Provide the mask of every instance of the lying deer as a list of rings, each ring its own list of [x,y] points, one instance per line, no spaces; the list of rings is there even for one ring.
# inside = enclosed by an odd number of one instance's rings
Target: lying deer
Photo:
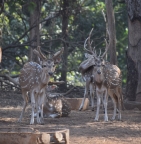
[[[48,86],[47,88],[46,97],[46,101],[43,108],[44,113],[44,117],[49,117],[53,118],[66,117],[70,114],[71,110],[71,106],[70,105],[63,95],[56,93],[53,94],[49,92],[56,88],[56,86],[54,85],[51,86]]]
[[[42,124],[44,123],[43,114],[43,105],[45,101],[45,95],[46,87],[48,84],[50,77],[51,76],[52,76],[55,70],[55,64],[56,64],[61,61],[61,57],[60,57],[63,52],[63,47],[61,50],[54,54],[55,55],[51,58],[47,59],[41,51],[39,46],[36,51],[35,49],[33,52],[38,56],[40,64],[39,64],[35,62],[29,62],[24,65],[20,72],[19,81],[21,88],[22,92],[22,96],[24,100],[24,104],[23,109],[20,116],[19,121],[20,122],[21,122],[24,112],[28,102],[28,93],[30,94],[32,111],[31,117],[30,124],[34,124],[34,111],[36,108],[37,114],[37,122],[38,124]]]

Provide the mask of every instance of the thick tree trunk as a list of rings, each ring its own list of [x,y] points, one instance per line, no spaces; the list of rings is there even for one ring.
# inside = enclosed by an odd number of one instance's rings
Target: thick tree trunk
[[[135,63],[134,62],[128,53],[129,52],[126,52],[127,64],[127,76],[126,91],[126,98],[130,101],[135,101],[136,97],[136,93],[137,85],[138,81],[137,83],[137,71],[135,67]]]
[[[126,0],[128,11],[128,26],[129,30],[128,37],[128,51],[127,49],[128,58],[134,62],[134,66],[131,66],[130,64],[130,69],[128,69],[128,72],[129,76],[132,72],[134,76],[128,77],[127,82],[127,89],[126,93],[129,100],[141,100],[141,1],[139,0]],[[129,94],[129,89],[133,87],[136,87]],[[133,81],[134,78],[134,83]]]
[[[115,20],[113,6],[112,0],[105,0],[106,7],[107,19],[108,25],[107,23],[109,34],[109,45],[110,59],[110,63],[116,65],[117,63],[116,48],[116,35],[115,24]]]
[[[39,29],[40,13],[40,9],[41,5],[40,0],[30,0],[36,4],[36,6],[33,12],[31,12],[30,17],[30,27],[35,26],[33,25],[37,25],[37,26],[33,28],[30,32],[30,37],[31,45],[29,53],[29,61],[37,61],[37,57],[34,55],[33,54],[33,49],[40,45],[40,33]]]
[[[68,55],[68,44],[65,42],[68,38],[68,31],[67,33],[69,18],[69,8],[68,10],[69,6],[69,0],[63,0],[63,5],[62,20],[62,37],[64,40],[63,44],[64,48],[63,57],[63,61],[61,73],[61,80],[66,82],[59,87],[63,90],[65,89],[67,85],[66,86],[67,82],[67,73],[68,59],[67,61]]]

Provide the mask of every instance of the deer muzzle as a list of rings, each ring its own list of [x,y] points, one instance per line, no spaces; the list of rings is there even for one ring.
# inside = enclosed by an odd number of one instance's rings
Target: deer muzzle
[[[101,75],[99,74],[101,74],[101,70],[97,70],[97,74]]]
[[[51,76],[53,76],[53,72],[49,72],[47,73]]]

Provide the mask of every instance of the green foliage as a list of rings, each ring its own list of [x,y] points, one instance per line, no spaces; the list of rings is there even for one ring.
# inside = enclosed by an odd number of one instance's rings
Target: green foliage
[[[67,71],[68,69],[67,78],[68,82],[74,85],[82,85],[81,80],[81,75],[77,72],[79,64],[85,59],[84,56],[85,51],[83,46],[84,42],[92,28],[94,29],[91,39],[93,40],[93,46],[96,46],[98,52],[100,47],[104,52],[105,43],[104,41],[106,29],[105,30],[106,25],[102,14],[102,10],[106,11],[105,10],[105,0],[98,1],[100,0],[77,0],[73,1],[69,1],[70,3],[69,7],[67,8],[69,12],[68,37],[67,41],[68,47],[68,62]],[[19,40],[18,39],[29,29],[29,25],[30,14],[34,12],[36,5],[33,1],[21,0],[6,0],[5,5],[4,12],[0,16],[0,26],[3,30],[2,41],[2,47],[4,50],[2,65],[2,69],[9,69],[12,74],[19,73],[19,70],[28,59],[29,50],[30,42],[29,43],[30,34],[29,32],[23,37]],[[41,36],[41,45],[44,50],[50,51],[53,53],[59,49],[62,45],[62,12],[63,14],[62,5],[62,0],[55,1],[51,0],[46,1],[42,0],[41,3],[41,21],[47,17],[52,13],[60,13],[57,17],[49,20],[49,21],[42,23]],[[126,81],[126,69],[125,52],[127,45],[127,35],[128,31],[127,26],[127,18],[125,5],[119,3],[115,0],[114,3],[114,7],[116,22],[117,47],[118,61],[119,66],[123,72],[123,83],[127,82]],[[61,65],[59,65],[56,71],[56,78],[59,79],[61,70]],[[5,49],[6,47],[14,45],[16,46]]]

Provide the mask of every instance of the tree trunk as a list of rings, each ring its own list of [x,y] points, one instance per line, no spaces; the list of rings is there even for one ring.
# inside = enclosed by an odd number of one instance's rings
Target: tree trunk
[[[110,59],[110,63],[116,65],[117,65],[117,61],[116,50],[116,37],[115,24],[115,20],[113,6],[112,0],[105,0],[106,7],[107,19],[108,25],[107,23],[109,34],[109,45]]]
[[[128,10],[128,27],[129,31],[128,36],[128,46],[127,55],[129,59],[130,57],[130,61],[134,61],[132,63],[127,70],[128,70],[128,75],[131,75],[132,72],[132,76],[128,77],[127,80],[127,86],[126,93],[129,100],[141,100],[141,1],[139,0],[126,0],[126,2]],[[129,89],[132,88],[134,89],[129,93]],[[134,67],[133,65],[134,62]],[[134,83],[133,81],[134,78]],[[136,88],[133,88],[134,87]]]
[[[62,17],[62,37],[64,40],[63,44],[64,48],[63,57],[63,61],[61,73],[61,78],[59,78],[63,81],[64,81],[66,82],[59,87],[63,90],[67,87],[66,83],[67,85],[67,73],[68,59],[67,61],[68,55],[68,45],[69,47],[68,43],[64,42],[68,39],[68,31],[67,33],[69,18],[69,8],[68,10],[69,6],[69,0],[63,0],[63,4]]]
[[[135,101],[136,97],[135,98],[137,86],[138,81],[137,83],[137,71],[135,67],[135,63],[134,62],[128,53],[129,52],[126,52],[127,64],[127,76],[126,91],[126,98],[130,101]]]
[[[37,25],[37,26],[33,28],[30,32],[30,37],[31,45],[29,53],[29,61],[37,61],[37,57],[34,55],[33,54],[33,49],[40,45],[40,32],[39,28],[40,14],[40,10],[41,4],[40,0],[30,0],[36,4],[36,6],[34,10],[34,11],[31,12],[30,17],[30,27],[35,26],[33,25]]]

